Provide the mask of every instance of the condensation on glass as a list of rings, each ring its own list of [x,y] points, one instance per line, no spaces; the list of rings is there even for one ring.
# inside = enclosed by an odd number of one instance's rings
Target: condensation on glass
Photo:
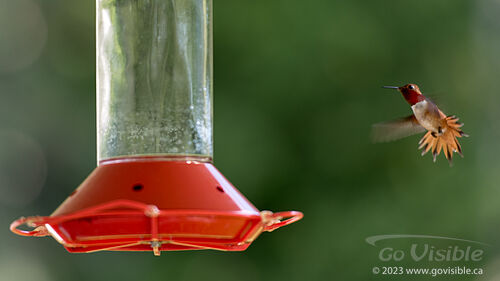
[[[211,0],[97,0],[97,131],[98,161],[133,156],[175,156],[196,157],[210,161],[212,156],[212,49]]]

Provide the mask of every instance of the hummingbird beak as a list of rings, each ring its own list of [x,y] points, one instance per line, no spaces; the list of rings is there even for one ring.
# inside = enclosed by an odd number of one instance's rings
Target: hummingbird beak
[[[381,86],[384,88],[395,89],[399,89],[399,87],[393,86]]]

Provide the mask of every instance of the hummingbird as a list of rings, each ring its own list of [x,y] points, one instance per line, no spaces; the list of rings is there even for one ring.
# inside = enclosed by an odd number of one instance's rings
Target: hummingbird
[[[407,117],[391,121],[379,123],[372,126],[372,137],[375,142],[384,142],[396,140],[416,134],[426,132],[419,142],[418,149],[422,149],[422,156],[431,150],[434,163],[441,150],[451,165],[454,151],[463,157],[461,146],[457,139],[461,137],[469,137],[460,129],[464,124],[457,121],[460,119],[454,115],[447,116],[439,109],[437,105],[428,98],[422,94],[419,88],[416,84],[408,84],[400,87],[392,86],[383,86],[383,88],[396,89],[401,93],[412,109],[413,113]]]

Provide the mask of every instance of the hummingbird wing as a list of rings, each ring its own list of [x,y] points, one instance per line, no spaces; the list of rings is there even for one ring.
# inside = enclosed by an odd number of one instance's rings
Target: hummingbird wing
[[[372,127],[372,131],[371,135],[372,141],[377,142],[387,142],[392,141],[406,137],[416,134],[425,132],[427,130],[420,125],[413,114],[407,117],[395,120],[374,124]]]

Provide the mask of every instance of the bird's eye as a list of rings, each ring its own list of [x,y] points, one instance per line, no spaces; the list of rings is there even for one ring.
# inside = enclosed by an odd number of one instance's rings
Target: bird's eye
[[[414,85],[409,85],[409,87],[407,87],[411,90],[414,90],[415,89]]]

